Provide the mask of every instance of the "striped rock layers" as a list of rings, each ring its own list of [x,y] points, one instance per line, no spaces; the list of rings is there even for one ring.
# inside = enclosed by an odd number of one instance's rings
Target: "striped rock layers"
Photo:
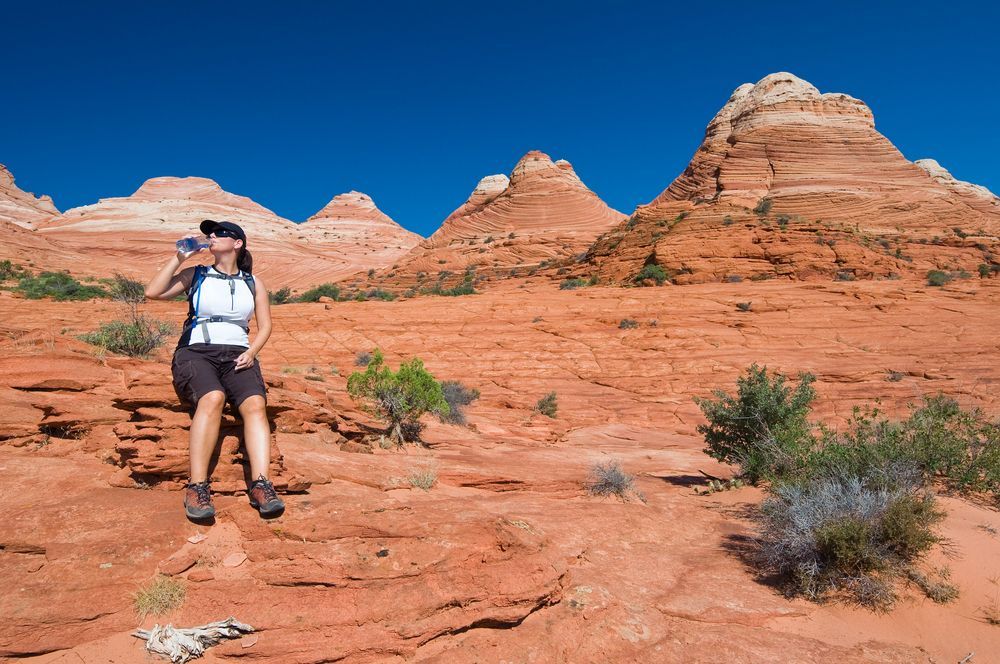
[[[644,264],[656,262],[683,282],[772,276],[861,278],[940,269],[976,269],[977,264],[990,263],[1000,230],[1000,200],[983,188],[956,180],[932,160],[911,163],[875,128],[872,112],[864,103],[845,94],[820,93],[815,87],[791,74],[778,73],[739,87],[709,124],[703,142],[683,173],[648,205],[638,206],[631,220],[597,242],[590,253],[601,277],[620,281],[638,273]]]
[[[609,207],[579,179],[569,162],[562,160],[552,161],[548,155],[533,150],[519,160],[509,179],[503,175],[491,175],[481,180],[466,202],[448,216],[439,229],[398,262],[397,268],[383,271],[379,278],[393,285],[425,286],[441,273],[446,273],[441,283],[448,283],[448,276],[465,270],[476,271],[481,276],[508,276],[512,270],[525,273],[538,264],[573,256],[586,249],[600,233],[611,228],[625,216]]]

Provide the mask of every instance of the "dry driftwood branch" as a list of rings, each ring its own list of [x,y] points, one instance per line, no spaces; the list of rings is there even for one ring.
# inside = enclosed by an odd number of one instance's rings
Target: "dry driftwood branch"
[[[233,639],[255,631],[253,627],[239,622],[232,616],[225,620],[190,628],[176,628],[169,624],[163,627],[156,623],[150,630],[138,630],[132,635],[146,640],[146,648],[149,652],[166,656],[175,664],[181,664],[201,656],[206,649],[217,644],[224,639]]]

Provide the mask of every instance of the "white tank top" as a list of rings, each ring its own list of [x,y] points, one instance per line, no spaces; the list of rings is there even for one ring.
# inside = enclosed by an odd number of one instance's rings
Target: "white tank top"
[[[238,275],[230,279],[222,279],[206,276],[210,274],[224,275],[210,266],[207,273],[195,295],[197,317],[220,316],[243,320],[243,326],[229,322],[198,322],[192,330],[189,344],[206,343],[249,347],[249,340],[247,332],[249,321],[254,312],[254,296],[246,282]]]

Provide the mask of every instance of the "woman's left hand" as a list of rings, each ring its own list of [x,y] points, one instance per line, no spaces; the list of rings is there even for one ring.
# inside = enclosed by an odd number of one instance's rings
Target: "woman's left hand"
[[[253,364],[255,359],[255,355],[251,350],[247,350],[237,357],[235,361],[235,370],[237,371],[251,367]]]

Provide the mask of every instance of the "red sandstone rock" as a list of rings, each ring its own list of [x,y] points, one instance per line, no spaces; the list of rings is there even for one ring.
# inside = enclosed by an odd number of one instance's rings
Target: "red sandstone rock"
[[[659,263],[677,283],[724,280],[728,277],[851,278],[913,274],[922,276],[930,269],[975,271],[979,264],[990,263],[1000,244],[1000,199],[981,187],[957,181],[931,160],[912,164],[875,128],[873,115],[865,103],[844,94],[825,93],[791,74],[778,73],[739,87],[707,127],[704,141],[683,173],[651,203],[637,208],[630,222],[601,237],[589,253],[590,264],[575,269],[582,273],[593,272],[610,281],[628,281],[646,264]]]
[[[37,197],[16,187],[13,175],[4,165],[0,164],[0,222],[9,222],[23,227],[30,230],[42,225],[59,215],[59,211],[49,196],[45,195]]]
[[[335,256],[343,262],[342,273],[330,273],[331,281],[363,270],[388,266],[423,240],[420,236],[403,228],[378,209],[370,197],[360,192],[352,191],[334,197],[326,206],[298,227],[299,239],[306,241],[312,247],[322,248],[326,256]]]
[[[391,660],[462,662],[471,660],[602,661],[824,661],[867,662],[958,661],[971,651],[986,653],[1000,649],[996,628],[974,620],[993,572],[998,543],[979,524],[1000,528],[995,513],[962,500],[942,499],[949,513],[943,534],[960,548],[960,558],[947,561],[963,594],[955,604],[938,605],[911,597],[886,616],[835,604],[790,601],[758,581],[727,545],[753,532],[753,523],[738,516],[761,501],[756,488],[697,497],[689,488],[703,471],[724,476],[730,471],[705,456],[695,428],[701,419],[692,397],[727,388],[752,360],[789,374],[803,369],[817,375],[817,418],[835,427],[858,404],[879,396],[890,413],[923,394],[945,393],[993,414],[998,406],[995,321],[1000,281],[971,279],[932,290],[912,281],[705,284],[669,289],[588,288],[576,291],[509,283],[463,301],[439,298],[394,302],[342,302],[331,312],[318,303],[275,308],[275,335],[261,354],[278,445],[288,470],[316,478],[306,493],[286,495],[287,511],[278,520],[262,521],[243,495],[216,495],[217,524],[195,527],[184,519],[178,485],[161,480],[158,490],[113,487],[121,431],[137,440],[177,440],[186,418],[173,401],[166,350],[151,361],[91,357],[74,336],[116,312],[114,305],[0,299],[0,392],[5,414],[24,407],[29,431],[57,410],[82,418],[57,433],[83,429],[81,438],[51,436],[46,444],[0,439],[0,499],[8,510],[0,534],[0,578],[15,580],[0,599],[0,655],[130,662],[144,657],[129,634],[137,626],[130,596],[170,560],[198,553],[182,608],[144,623],[198,624],[231,614],[263,630],[252,651],[233,643],[212,648],[211,658],[245,656],[293,662]],[[323,383],[280,372],[283,367],[351,367],[356,351],[383,347],[391,365],[417,354],[439,379],[458,379],[483,393],[466,411],[476,430],[427,421],[426,447],[353,454],[341,450],[342,440],[359,441],[376,426],[345,395],[345,377],[330,374]],[[593,462],[618,457],[648,498],[646,504],[588,497],[581,484]],[[560,396],[557,419],[531,414],[536,399],[552,389]],[[429,492],[410,487],[410,473],[436,466],[437,482]],[[147,313],[160,318],[176,315],[176,303],[152,303]],[[54,382],[67,362],[84,389]],[[108,409],[118,412],[118,424],[85,426]],[[248,556],[237,568],[221,564],[235,550]],[[72,333],[45,336],[54,321]],[[640,322],[635,330],[618,329],[625,317]],[[189,539],[199,531],[209,536],[194,546]],[[753,301],[751,312],[736,311],[742,301]]]
[[[622,219],[624,215],[610,208],[579,179],[569,162],[563,160],[553,161],[544,153],[533,151],[523,156],[514,169],[509,180],[504,175],[494,175],[483,178],[466,201],[448,217],[437,231],[396,262],[398,267],[382,269],[376,281],[398,287],[421,288],[431,286],[442,270],[453,274],[438,281],[443,287],[462,280],[464,271],[471,268],[479,276],[509,276],[511,269],[519,269],[523,275],[541,262],[570,257],[587,248],[596,237]]]
[[[306,224],[294,224],[248,198],[226,192],[213,180],[197,177],[161,177],[148,180],[129,197],[103,199],[96,204],[70,209],[41,228],[39,237],[72,247],[88,258],[73,265],[73,274],[99,274],[104,277],[118,270],[146,280],[171,256],[174,242],[185,234],[198,232],[198,224],[204,219],[230,220],[241,225],[248,234],[248,247],[255,258],[255,271],[273,291],[285,286],[304,287],[338,279],[357,270],[383,266],[415,244],[419,237],[401,228],[364,201],[361,194],[349,194],[347,202],[335,200]],[[211,257],[206,254],[187,263],[207,262]],[[120,258],[126,251],[132,260],[122,266]],[[352,214],[357,217],[353,222],[347,218]]]

